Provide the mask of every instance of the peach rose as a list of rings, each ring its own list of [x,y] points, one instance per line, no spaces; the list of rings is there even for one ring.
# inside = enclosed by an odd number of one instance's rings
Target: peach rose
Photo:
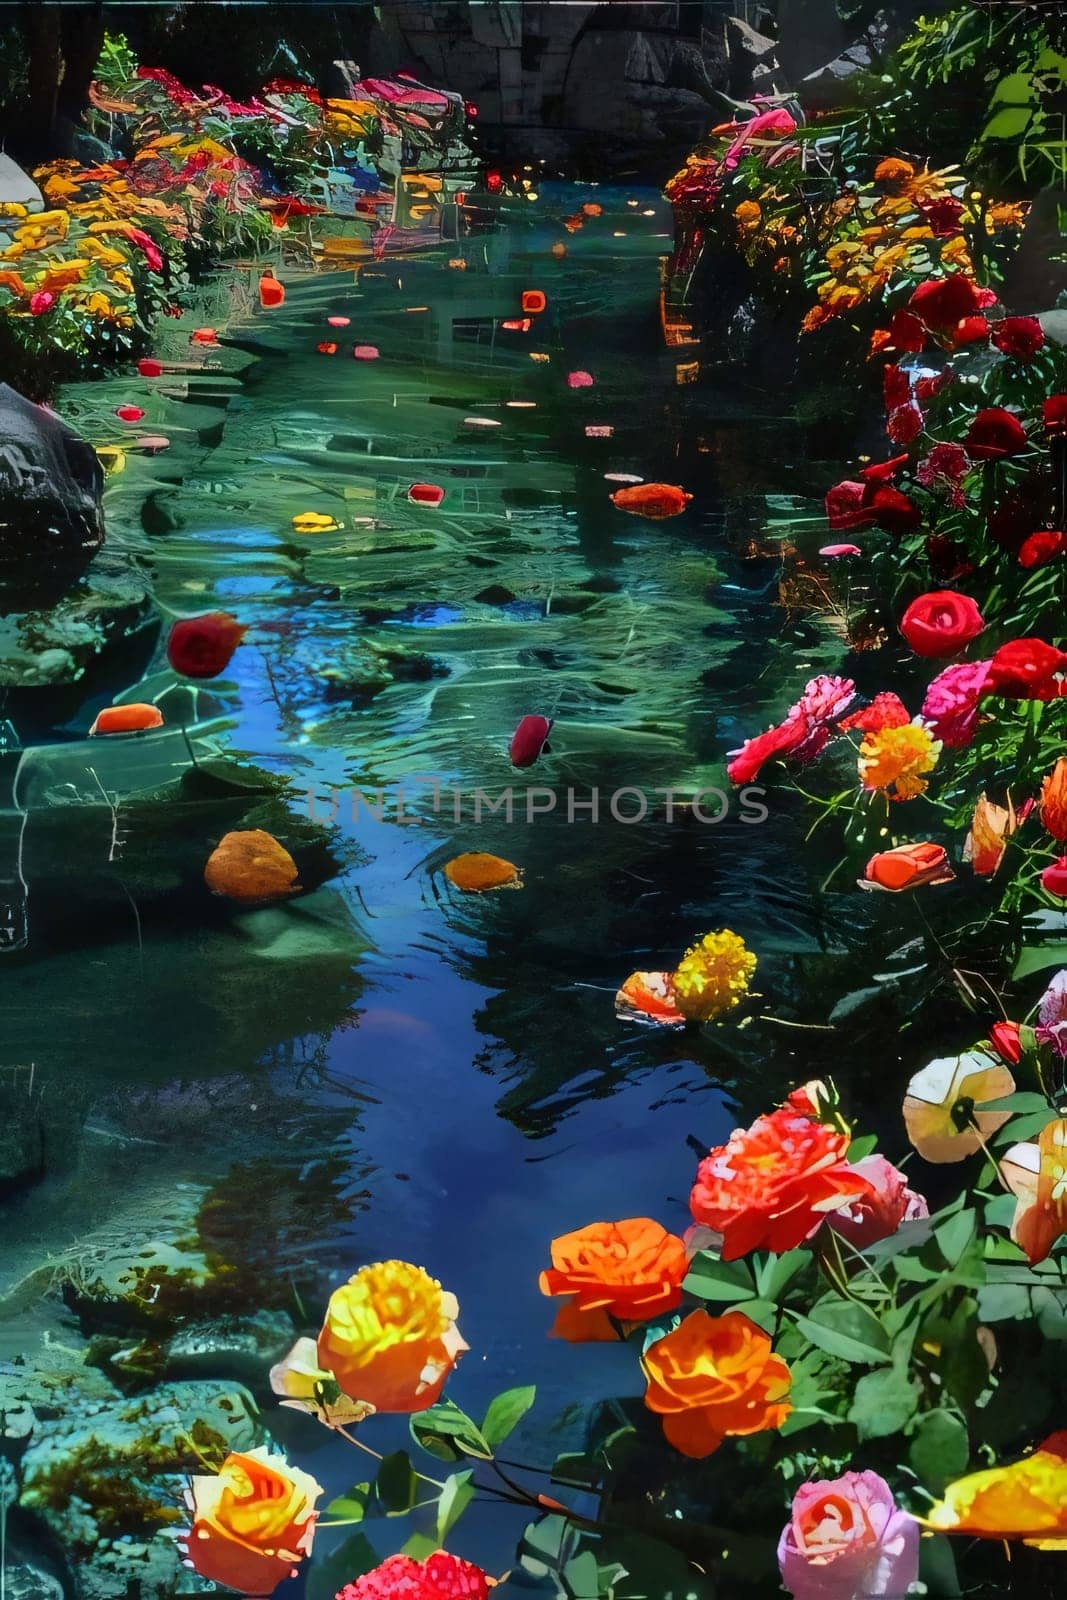
[[[786,1399],[791,1381],[790,1370],[782,1358],[772,1352],[770,1336],[742,1312],[732,1310],[716,1318],[702,1309],[691,1312],[674,1330],[648,1346],[641,1360],[647,1383],[645,1405],[663,1418],[664,1435],[677,1450],[694,1459],[712,1454],[728,1435],[748,1435],[780,1426],[792,1408]]]
[[[320,1366],[332,1374],[343,1393],[382,1412],[413,1413],[433,1406],[460,1354],[468,1348],[456,1325],[458,1300],[420,1267],[398,1260],[366,1265],[331,1296],[317,1346]]]
[[[1000,1540],[1020,1539],[1039,1548],[1062,1549],[1067,1536],[1067,1432],[1061,1431],[1048,1437],[1032,1454],[1017,1462],[972,1473],[948,1486],[941,1501],[930,1507],[925,1524],[936,1531]]]
[[[267,1596],[284,1580],[295,1575],[299,1563],[311,1553],[316,1518],[315,1503],[323,1489],[313,1478],[262,1447],[243,1453],[230,1453],[215,1476],[192,1477],[187,1497],[192,1513],[192,1527],[184,1541],[185,1558],[200,1576],[246,1595]]]
[[[612,1340],[618,1337],[610,1319],[628,1323],[644,1321],[675,1308],[681,1302],[681,1283],[689,1268],[684,1243],[650,1218],[632,1218],[613,1223],[595,1223],[551,1241],[552,1268],[539,1276],[542,1294],[568,1297],[559,1310],[553,1332],[570,1341]]]
[[[918,1577],[919,1527],[915,1521],[896,1507],[890,1487],[877,1473],[848,1471],[836,1480],[803,1483],[794,1496],[791,1518],[779,1540],[778,1559],[784,1585],[796,1600],[853,1600],[857,1597],[901,1597]]]

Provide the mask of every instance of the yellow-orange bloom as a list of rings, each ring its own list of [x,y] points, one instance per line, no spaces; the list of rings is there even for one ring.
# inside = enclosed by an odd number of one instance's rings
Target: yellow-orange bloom
[[[921,794],[927,786],[923,775],[935,767],[942,746],[926,728],[914,723],[900,725],[866,733],[859,751],[858,767],[861,784],[866,791],[884,791],[891,800],[905,801]]]
[[[1049,834],[1059,842],[1067,842],[1067,756],[1060,756],[1051,772],[1043,780],[1039,804],[1039,814],[1042,825]]]
[[[462,891],[476,893],[507,888],[519,888],[523,887],[521,870],[505,859],[486,852],[468,852],[452,859],[445,864],[444,872],[449,881]]]
[[[981,876],[992,876],[998,870],[1006,850],[1008,840],[1016,830],[1018,821],[1009,796],[1006,808],[990,802],[983,791],[975,807],[971,827],[964,844],[963,859],[970,863],[975,873]]]
[[[383,1412],[414,1413],[435,1404],[459,1355],[468,1348],[455,1325],[459,1307],[455,1296],[445,1290],[420,1267],[396,1260],[365,1266],[331,1296],[317,1346],[320,1367],[331,1373],[344,1393]]]
[[[1032,1266],[1047,1259],[1057,1239],[1067,1232],[1067,1119],[1057,1118],[1050,1121],[1041,1132],[1036,1143],[1016,1144],[1008,1150],[1000,1165],[1001,1175],[1018,1199],[1011,1229],[1011,1237],[1025,1252]]]
[[[690,1313],[675,1330],[649,1345],[641,1360],[647,1383],[645,1405],[663,1418],[664,1433],[671,1444],[688,1457],[701,1458],[713,1453],[728,1435],[748,1435],[780,1426],[791,1410],[787,1397],[792,1377],[787,1364],[772,1351],[770,1336],[747,1316],[736,1310],[715,1318],[702,1309]]]
[[[568,1296],[558,1311],[553,1333],[572,1342],[613,1340],[618,1336],[611,1319],[624,1323],[642,1322],[673,1309],[681,1302],[681,1284],[689,1268],[684,1243],[650,1218],[638,1217],[612,1223],[598,1222],[552,1240],[551,1249],[552,1268],[540,1275],[540,1291],[547,1296]]]
[[[734,212],[735,220],[743,233],[750,233],[759,228],[762,218],[762,212],[759,203],[753,200],[744,200],[739,203]]]
[[[733,1009],[746,995],[758,961],[740,937],[727,929],[706,935],[689,949],[673,975],[674,1000],[682,1014],[689,1020],[708,1021]]]
[[[192,1513],[192,1527],[185,1541],[187,1559],[201,1577],[248,1595],[267,1596],[284,1580],[296,1574],[298,1564],[311,1552],[316,1516],[314,1506],[323,1489],[313,1478],[262,1447],[229,1455],[216,1475],[192,1477],[188,1496]]]
[[[902,1107],[909,1140],[921,1156],[933,1163],[959,1162],[975,1152],[1011,1117],[1009,1111],[980,1111],[975,1108],[1014,1093],[1015,1081],[1007,1066],[976,1050],[957,1057],[939,1058],[911,1078]]]
[[[935,1531],[1001,1540],[1018,1539],[1037,1548],[1062,1548],[1067,1536],[1067,1431],[1052,1434],[1030,1455],[1014,1463],[973,1473],[947,1486],[942,1499],[931,1507],[924,1522]]]
[[[879,162],[874,173],[874,180],[901,187],[915,177],[916,170],[913,164],[905,160],[893,157],[888,157]]]

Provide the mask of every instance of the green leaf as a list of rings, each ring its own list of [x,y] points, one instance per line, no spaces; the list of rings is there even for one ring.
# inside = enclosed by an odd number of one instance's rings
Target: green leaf
[[[491,1401],[481,1425],[481,1434],[493,1450],[504,1442],[532,1406],[536,1396],[536,1386],[530,1386],[512,1388],[498,1395]]]
[[[450,1400],[444,1400],[410,1418],[409,1427],[413,1438],[420,1446],[439,1459],[451,1463],[458,1462],[466,1455],[486,1460],[492,1459],[492,1449],[473,1420]]]
[[[417,1479],[410,1459],[406,1451],[396,1451],[385,1457],[379,1469],[375,1484],[376,1497],[387,1514],[392,1516],[406,1514],[413,1506],[417,1497]]]
[[[965,1208],[935,1228],[935,1237],[943,1257],[950,1267],[956,1267],[968,1245],[974,1237],[976,1224],[976,1214],[971,1208]]]
[[[341,1589],[379,1564],[379,1557],[364,1534],[358,1532],[347,1539],[324,1559],[314,1559],[307,1573],[305,1592],[306,1600],[332,1600]]]
[[[472,1480],[473,1468],[449,1476],[439,1497],[436,1522],[437,1544],[444,1544],[448,1534],[458,1521],[473,1497],[475,1490]]]
[[[777,1256],[771,1254],[756,1266],[756,1285],[760,1298],[777,1303],[785,1290],[811,1262],[810,1252],[803,1250],[793,1250]]]
[[[724,1262],[709,1252],[701,1251],[693,1260],[682,1286],[686,1291],[703,1300],[727,1303],[738,1303],[755,1297],[756,1289],[750,1268],[745,1261]]]
[[[817,1347],[848,1362],[874,1364],[888,1361],[890,1354],[890,1339],[875,1314],[857,1302],[835,1299],[819,1303],[813,1309],[810,1317],[798,1316],[794,1320],[798,1329]]]
[[[848,1418],[856,1427],[861,1440],[887,1437],[902,1430],[911,1419],[917,1409],[920,1387],[906,1372],[892,1366],[862,1375],[856,1384]]]
[[[929,1537],[924,1535],[919,1542],[919,1576],[927,1594],[940,1600],[956,1600],[961,1594],[951,1539],[940,1535]]]
[[[422,1561],[440,1548],[440,1542],[422,1532],[414,1532],[402,1546],[401,1553],[416,1561]]]
[[[966,1427],[958,1416],[939,1409],[921,1417],[914,1431],[908,1457],[909,1463],[923,1485],[931,1492],[939,1495],[947,1484],[965,1473],[969,1459],[969,1441]]]
[[[1017,961],[1012,974],[1013,978],[1019,979],[1051,966],[1067,966],[1067,942],[1054,943],[1040,944],[1024,947]]]
[[[343,1495],[332,1501],[326,1508],[326,1516],[357,1523],[365,1518],[371,1493],[370,1483],[362,1483],[352,1487]]]

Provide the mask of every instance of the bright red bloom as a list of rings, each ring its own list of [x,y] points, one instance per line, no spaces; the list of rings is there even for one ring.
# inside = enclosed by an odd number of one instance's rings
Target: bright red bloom
[[[983,631],[985,623],[973,598],[951,590],[940,590],[917,597],[908,607],[900,623],[900,631],[916,654],[928,658],[937,658],[955,655]]]
[[[890,412],[896,408],[909,402],[911,394],[911,386],[908,374],[895,364],[888,364],[883,371],[883,395],[886,411]]]
[[[1045,337],[1041,324],[1036,318],[1027,316],[1013,316],[1004,318],[995,325],[992,332],[992,341],[996,348],[1006,355],[1021,361],[1029,361],[1043,346]]]
[[[1040,530],[1029,535],[1023,542],[1019,550],[1018,559],[1020,565],[1028,569],[1044,564],[1058,555],[1062,555],[1067,549],[1067,532],[1053,530]]]
[[[339,1591],[335,1600],[488,1600],[489,1588],[485,1573],[479,1568],[444,1550],[437,1550],[422,1563],[402,1554],[395,1554]]]
[[[897,407],[889,413],[886,427],[887,435],[894,444],[907,444],[913,441],[922,430],[923,418],[921,411],[911,403]]]
[[[1043,421],[1046,428],[1062,428],[1067,427],[1067,394],[1057,394],[1046,399],[1043,403]]]
[[[214,677],[225,669],[248,629],[227,613],[214,612],[174,622],[167,641],[168,660],[175,671],[187,677],[200,679]]]
[[[906,451],[881,462],[872,462],[863,467],[860,472],[860,478],[867,484],[876,484],[888,481],[910,459]]]
[[[1067,685],[1056,676],[1067,672],[1067,654],[1037,638],[1022,638],[1000,646],[991,658],[982,692],[995,694],[1010,698],[1029,698],[1045,700],[1056,698],[1067,692]]]
[[[915,385],[915,396],[917,403],[921,406],[926,404],[954,381],[954,376],[951,371],[946,370],[935,376],[918,378]]]
[[[898,696],[892,691],[878,693],[869,705],[843,719],[839,724],[840,730],[844,732],[855,730],[866,732],[876,732],[888,727],[902,726],[911,720],[909,712]]]
[[[889,325],[889,338],[893,347],[902,353],[920,353],[925,348],[927,337],[926,328],[921,320],[910,311],[900,309],[894,313]]]
[[[1022,1053],[1019,1024],[1013,1021],[998,1021],[989,1029],[989,1040],[1001,1058],[1010,1065],[1017,1065],[1021,1059]]]
[[[722,1260],[734,1260],[760,1247],[779,1254],[796,1247],[816,1232],[827,1215],[872,1193],[872,1185],[847,1162],[848,1135],[784,1108],[757,1119],[748,1130],[736,1130],[726,1144],[712,1149],[700,1164],[689,1202],[694,1220],[722,1234]]]
[[[1067,855],[1065,855],[1049,865],[1041,872],[1041,885],[1049,893],[1058,898],[1067,899]]]
[[[137,370],[142,377],[159,377],[163,371],[162,363],[154,358],[144,357],[137,362]]]
[[[1003,408],[996,407],[980,410],[974,418],[965,439],[965,447],[973,460],[994,460],[1017,454],[1026,448],[1027,438],[1024,429],[1016,416]]]
[[[931,280],[919,285],[913,292],[907,304],[908,309],[932,331],[945,332],[956,328],[960,321],[980,309],[979,295],[975,283],[963,274],[957,273],[943,279]]]
[[[37,291],[29,297],[29,309],[32,316],[39,316],[45,314],[51,309],[56,299],[56,295],[49,291]]]
[[[987,319],[979,314],[962,319],[955,329],[953,336],[953,342],[958,348],[985,341],[989,336],[990,329]]]
[[[811,730],[807,718],[800,715],[791,715],[782,723],[762,734],[747,740],[742,748],[728,763],[727,773],[732,783],[743,784],[753,781],[765,764],[774,757],[795,752],[808,738]]]
[[[866,503],[866,484],[853,480],[844,480],[828,489],[825,499],[826,516],[830,528],[835,531],[844,531],[869,526],[873,520]]]

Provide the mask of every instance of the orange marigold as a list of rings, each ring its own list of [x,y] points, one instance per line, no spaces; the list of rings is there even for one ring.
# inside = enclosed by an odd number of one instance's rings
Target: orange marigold
[[[773,1352],[770,1336],[741,1311],[730,1311],[716,1318],[702,1309],[690,1313],[675,1330],[649,1345],[641,1360],[647,1383],[645,1405],[663,1419],[664,1434],[673,1446],[688,1457],[701,1458],[713,1453],[727,1436],[752,1434],[779,1427],[791,1410],[787,1397],[792,1376],[784,1360]]]
[[[866,733],[860,748],[858,765],[860,781],[866,791],[885,791],[892,800],[907,800],[921,794],[927,786],[923,774],[932,771],[942,747],[927,729],[914,722]]]
[[[881,160],[875,169],[874,176],[875,180],[895,186],[904,186],[915,177],[916,170],[913,164],[903,159],[892,157],[888,157]]]
[[[611,1340],[618,1337],[610,1319],[628,1323],[644,1321],[674,1309],[681,1301],[681,1283],[688,1269],[684,1242],[647,1217],[634,1217],[613,1223],[597,1222],[551,1241],[552,1268],[539,1276],[542,1294],[568,1297],[560,1309],[552,1332],[573,1342]]]
[[[795,1248],[816,1232],[826,1215],[874,1192],[871,1185],[847,1160],[849,1135],[784,1107],[757,1119],[748,1130],[736,1130],[726,1144],[712,1149],[700,1164],[689,1201],[694,1220],[722,1235],[721,1259],[732,1261],[760,1247],[779,1254]]]

